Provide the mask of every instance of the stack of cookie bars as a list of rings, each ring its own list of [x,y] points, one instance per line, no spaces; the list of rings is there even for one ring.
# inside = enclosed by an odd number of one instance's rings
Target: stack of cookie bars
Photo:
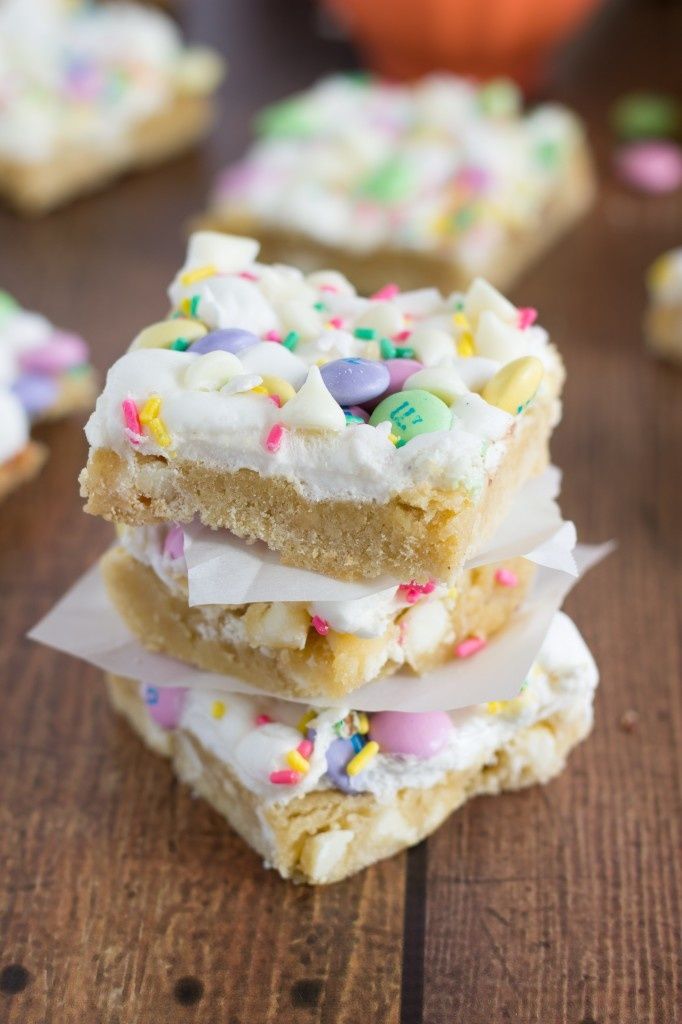
[[[188,686],[158,687],[111,677],[110,700],[154,750],[171,757],[176,773],[226,817],[233,828],[285,877],[317,884],[333,882],[421,840],[469,797],[544,782],[562,769],[566,754],[590,730],[597,669],[574,625],[559,612],[517,699],[451,711],[356,711],[363,685],[401,670],[414,673],[414,688],[427,684],[430,671],[455,659],[471,659],[509,623],[533,583],[533,567],[523,557],[467,569],[467,562],[499,528],[524,483],[547,466],[549,437],[560,416],[563,362],[530,308],[518,309],[482,277],[447,297],[431,286],[407,291],[390,282],[365,299],[337,270],[304,273],[294,267],[261,263],[257,241],[205,230],[192,236],[184,265],[170,285],[171,315],[141,331],[110,371],[86,431],[91,451],[80,481],[87,511],[117,524],[118,542],[101,564],[110,600],[142,645],[187,663]],[[248,543],[281,565],[329,577],[326,600],[281,600],[276,588],[251,603],[191,604],[188,567],[198,530],[224,546]],[[189,684],[197,670],[240,681],[232,692]]]

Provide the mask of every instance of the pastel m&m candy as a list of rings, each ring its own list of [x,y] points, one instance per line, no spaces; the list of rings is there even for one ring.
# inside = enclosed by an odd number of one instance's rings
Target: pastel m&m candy
[[[674,191],[682,185],[682,148],[671,142],[653,141],[632,143],[621,148],[616,155],[616,168],[623,181],[635,189],[653,194],[662,194]]]
[[[401,390],[408,378],[422,369],[423,364],[417,360],[406,358],[390,358],[383,361],[383,365],[387,368],[389,375],[388,385],[382,393],[364,404],[371,412],[382,399]]]
[[[143,693],[144,700],[151,718],[162,728],[166,730],[172,730],[178,727],[186,701],[188,689],[184,687],[145,686]]]
[[[484,400],[490,404],[512,415],[521,413],[536,394],[544,375],[543,363],[535,356],[527,356],[515,360],[502,367],[485,385],[481,393]]]
[[[334,360],[321,367],[321,375],[325,385],[332,396],[341,406],[361,405],[383,393],[388,386],[390,379],[389,371],[383,363],[355,357]]]
[[[399,446],[422,434],[449,429],[452,421],[452,414],[447,405],[434,395],[422,389],[413,389],[399,392],[383,400],[377,407],[370,418],[370,424],[376,426],[383,422],[390,421],[392,433],[397,437]]]
[[[21,353],[19,360],[22,370],[28,373],[37,373],[56,374],[62,371],[85,363],[88,358],[88,348],[85,342],[76,335],[57,331],[43,344],[27,350]]]
[[[183,342],[192,343],[207,333],[206,327],[198,321],[176,317],[150,325],[141,331],[133,340],[127,351],[133,351],[143,348],[170,348],[175,342]]]
[[[377,742],[384,753],[413,755],[421,759],[428,759],[438,753],[445,745],[454,729],[448,713],[441,711],[414,713],[386,711],[371,715],[369,737]]]
[[[201,337],[190,346],[191,353],[204,354],[215,351],[224,351],[235,355],[244,350],[260,343],[260,338],[248,331],[235,328],[230,328],[213,331]]]
[[[11,389],[23,406],[29,418],[38,416],[55,404],[59,393],[58,383],[55,377],[41,374],[22,374],[13,382]]]

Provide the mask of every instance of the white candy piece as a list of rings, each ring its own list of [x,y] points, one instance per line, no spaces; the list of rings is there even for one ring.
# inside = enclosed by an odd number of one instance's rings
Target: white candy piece
[[[453,337],[444,330],[436,327],[419,326],[414,329],[405,343],[414,350],[415,358],[426,366],[433,366],[445,359],[454,356],[456,351]]]
[[[453,406],[453,425],[459,422],[467,431],[484,439],[498,440],[504,436],[513,423],[514,417],[503,410],[489,404],[478,394],[471,393],[458,397]]]
[[[243,367],[241,361],[232,353],[218,350],[197,356],[185,371],[183,380],[186,387],[192,390],[205,391],[215,391],[219,390],[235,377],[243,373]]]
[[[182,272],[213,264],[220,273],[228,273],[237,272],[244,269],[256,260],[260,246],[256,240],[236,235],[229,235],[211,231],[197,231],[190,236],[185,264]]]
[[[296,389],[300,388],[307,376],[307,366],[302,360],[278,342],[262,342],[243,351],[240,355],[241,362],[246,371],[264,376],[278,376],[289,382]]]
[[[222,394],[228,396],[250,391],[254,388],[262,384],[262,377],[256,374],[241,374],[234,377],[225,385],[220,389]]]
[[[333,398],[324,383],[318,367],[313,365],[309,369],[306,381],[296,395],[283,406],[280,417],[281,422],[288,426],[300,429],[341,431],[345,429],[346,421],[343,411],[339,405]]]
[[[404,329],[404,318],[402,312],[392,302],[375,302],[355,320],[355,327],[362,328],[369,328],[375,330],[380,337],[390,338]]]
[[[298,299],[289,299],[282,304],[280,311],[281,322],[285,334],[291,331],[296,332],[301,340],[308,341],[316,339],[323,331],[323,321],[318,311],[313,308],[309,303]]]
[[[480,315],[475,332],[476,350],[480,356],[496,360],[503,364],[518,358],[526,354],[525,340],[522,331],[500,319],[498,315],[490,310],[485,310]]]
[[[208,282],[199,308],[203,320],[214,328],[239,328],[250,331],[258,336],[262,336],[277,327],[277,319],[274,311],[255,283],[237,276],[230,276],[213,278]],[[174,296],[174,285],[170,291]]]
[[[464,298],[464,312],[475,330],[480,315],[487,310],[494,312],[504,323],[516,324],[517,318],[517,308],[496,289],[483,278],[478,277],[473,280]]]
[[[327,287],[334,290],[332,294],[351,295],[355,295],[355,289],[345,276],[334,270],[320,270],[307,275],[306,280],[316,291]]]
[[[267,299],[277,304],[286,300],[295,298],[304,301],[308,301],[312,305],[318,298],[316,290],[307,284],[301,272],[296,268],[278,264],[273,266],[265,265],[258,265],[253,269],[258,278],[258,286]]]
[[[440,366],[421,370],[407,378],[403,386],[404,389],[419,389],[424,390],[436,396],[449,405],[462,395],[469,393],[469,389],[458,372],[449,366]]]
[[[471,357],[458,359],[454,362],[453,367],[464,382],[469,390],[473,392],[479,392],[501,367],[500,363],[495,360],[475,356]]]

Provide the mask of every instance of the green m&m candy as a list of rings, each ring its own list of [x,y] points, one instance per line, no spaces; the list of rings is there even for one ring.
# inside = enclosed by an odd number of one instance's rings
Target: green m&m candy
[[[419,389],[412,389],[397,392],[383,400],[375,409],[370,418],[370,424],[376,426],[388,420],[391,424],[391,431],[398,440],[397,448],[419,435],[449,429],[452,421],[452,413],[444,402],[429,392]]]

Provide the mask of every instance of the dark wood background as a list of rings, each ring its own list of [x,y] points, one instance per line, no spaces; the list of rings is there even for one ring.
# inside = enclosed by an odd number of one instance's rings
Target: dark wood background
[[[674,601],[679,598],[682,374],[651,361],[642,347],[643,272],[657,252],[682,240],[681,200],[634,197],[611,178],[607,113],[615,96],[635,86],[680,89],[681,8],[615,3],[564,55],[547,93],[575,105],[587,119],[603,182],[597,206],[591,217],[520,283],[513,297],[536,307],[565,353],[569,374],[564,420],[553,450],[565,473],[564,506],[586,540],[618,537],[619,551],[587,578],[567,602],[603,670],[594,735],[573,755],[565,774],[546,788],[469,804],[426,843],[345,883],[317,891],[283,883],[229,832],[221,819],[176,784],[166,764],[149,753],[110,712],[97,671],[26,642],[23,635],[109,542],[109,527],[82,514],[75,481],[86,452],[79,422],[62,423],[37,431],[52,453],[43,475],[0,508],[1,685],[0,748],[0,1021],[15,1024],[224,1024],[271,1024],[372,1021],[381,1024],[495,1024],[512,1021],[546,1024],[669,1024],[680,1019],[680,650]],[[345,44],[318,37],[310,8],[299,0],[193,0],[182,13],[193,37],[220,44],[231,59],[219,129],[204,152],[135,178],[34,224],[0,214],[0,281],[25,303],[89,337],[102,371],[122,351],[139,326],[164,313],[164,290],[183,255],[182,223],[200,207],[213,171],[247,144],[249,117],[262,103],[354,60]]]

